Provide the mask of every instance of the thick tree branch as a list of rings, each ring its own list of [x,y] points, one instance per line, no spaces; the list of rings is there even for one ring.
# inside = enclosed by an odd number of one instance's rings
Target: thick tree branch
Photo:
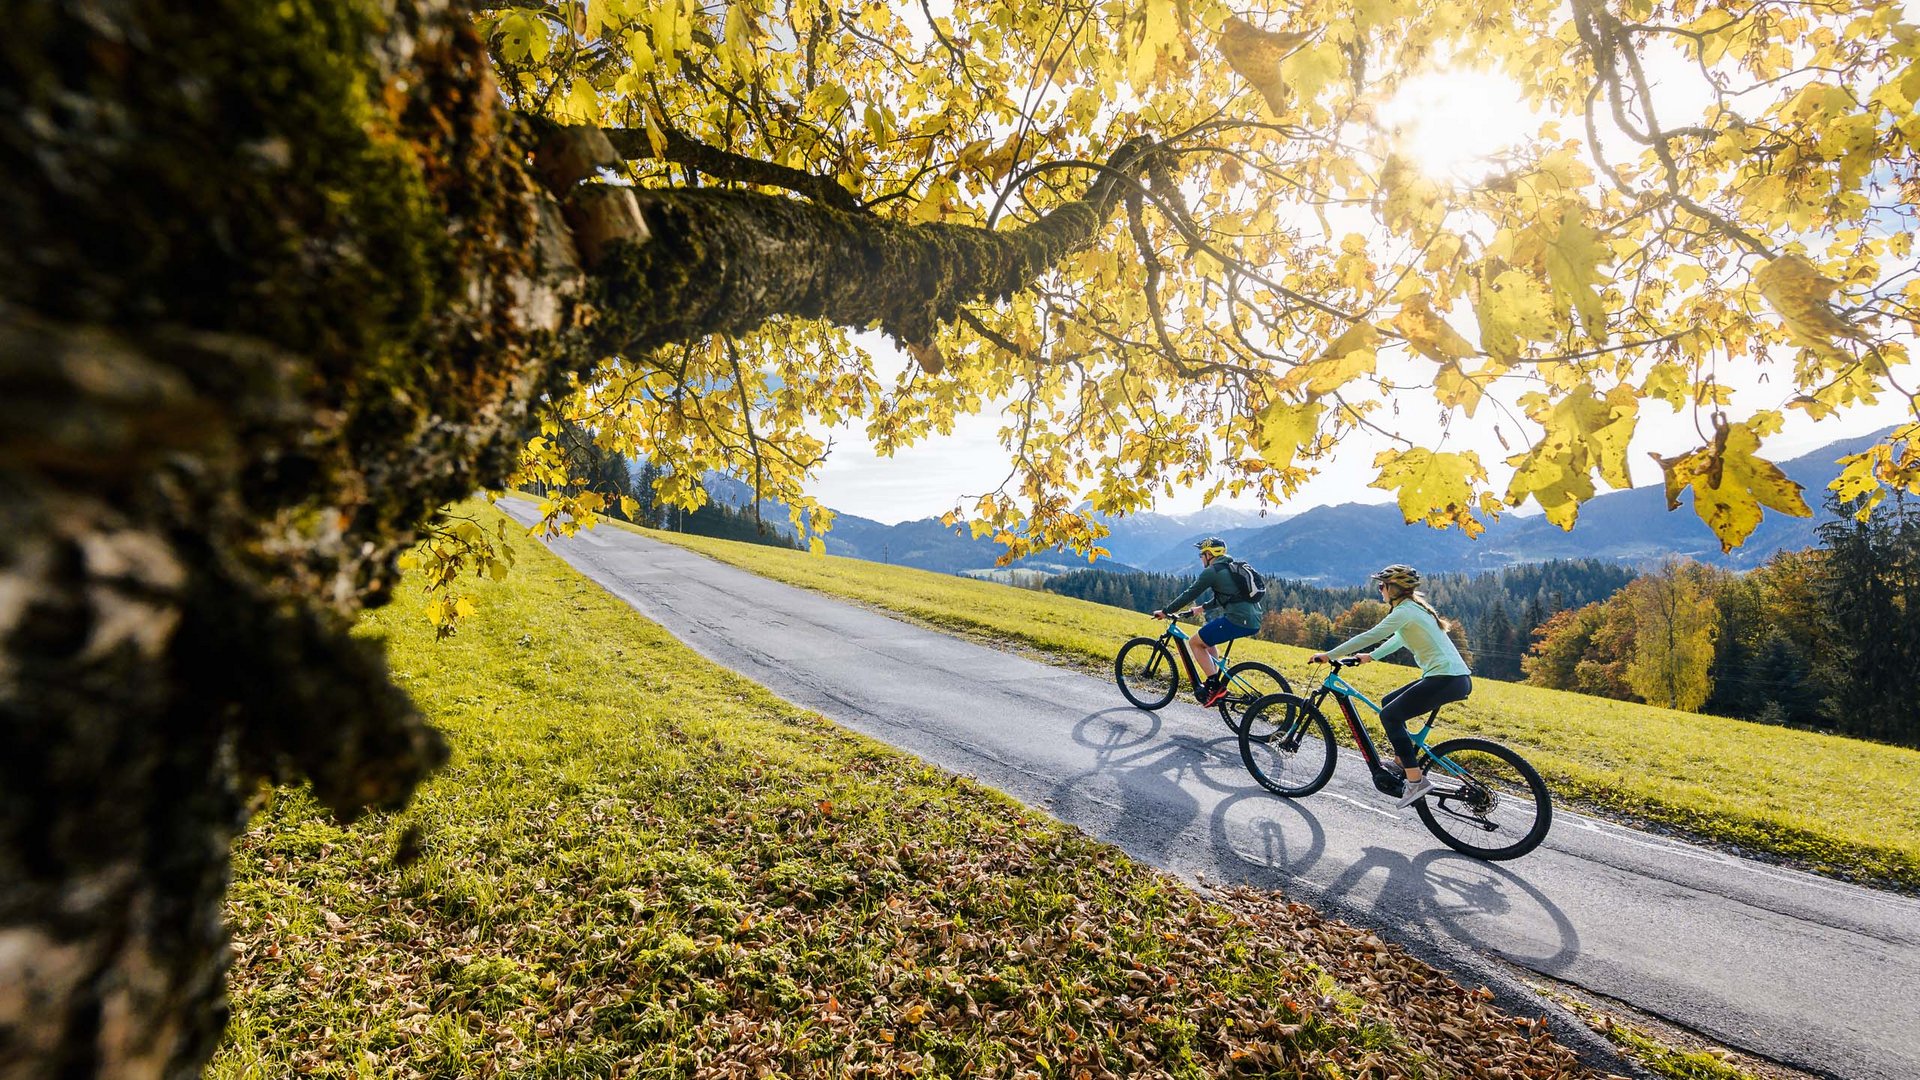
[[[839,184],[836,179],[717,148],[690,137],[662,121],[657,125],[663,138],[660,152],[656,152],[645,130],[628,128],[608,129],[604,132],[616,152],[626,160],[638,160],[656,158],[693,169],[713,178],[787,189],[806,196],[824,205],[848,212],[863,213],[867,210],[858,197]]]
[[[1001,231],[949,224],[908,225],[786,199],[745,192],[708,190],[635,190],[651,241],[624,246],[596,268],[602,313],[600,345],[612,351],[638,351],[718,333],[744,333],[775,317],[822,318],[843,326],[878,326],[908,346],[930,343],[938,326],[956,318],[963,303],[1001,300],[1024,288],[1067,254],[1092,242],[1119,202],[1121,183],[1143,167],[1144,139],[1123,145],[1081,197],[1018,229]]]

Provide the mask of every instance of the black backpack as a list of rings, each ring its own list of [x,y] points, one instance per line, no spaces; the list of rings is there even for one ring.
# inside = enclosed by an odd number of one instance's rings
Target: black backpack
[[[1267,585],[1264,575],[1247,563],[1236,559],[1227,559],[1227,568],[1230,576],[1240,588],[1240,595],[1233,598],[1228,602],[1237,602],[1241,601],[1258,602],[1263,598]]]

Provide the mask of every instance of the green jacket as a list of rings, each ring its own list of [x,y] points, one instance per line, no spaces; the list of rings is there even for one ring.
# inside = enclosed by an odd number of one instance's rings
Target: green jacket
[[[1240,588],[1228,568],[1229,561],[1225,556],[1216,558],[1202,571],[1193,584],[1177,598],[1162,609],[1170,613],[1176,613],[1192,604],[1202,593],[1211,590],[1212,594],[1206,604],[1209,613],[1219,613],[1242,627],[1258,630],[1261,620],[1261,614],[1258,604],[1240,597]]]

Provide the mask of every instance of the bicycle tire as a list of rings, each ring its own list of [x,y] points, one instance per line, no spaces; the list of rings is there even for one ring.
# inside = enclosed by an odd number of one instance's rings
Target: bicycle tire
[[[1291,694],[1292,690],[1289,682],[1280,672],[1266,664],[1254,660],[1232,665],[1227,671],[1227,694],[1215,705],[1222,719],[1230,730],[1238,733],[1243,719],[1259,699],[1274,694]]]
[[[1424,825],[1447,846],[1466,855],[1489,861],[1503,861],[1518,858],[1536,849],[1552,826],[1552,797],[1539,773],[1515,751],[1490,740],[1468,737],[1448,740],[1430,748],[1423,760],[1433,775],[1444,780],[1453,774],[1431,760],[1439,757],[1465,772],[1469,779],[1464,793],[1430,795],[1414,805]],[[1515,837],[1508,843],[1493,845],[1478,842],[1482,836]]]
[[[1136,707],[1150,711],[1158,711],[1172,701],[1180,686],[1180,673],[1175,658],[1160,638],[1136,637],[1125,643],[1115,656],[1115,678],[1123,696]]]
[[[1273,694],[1260,699],[1246,713],[1238,738],[1242,761],[1255,780],[1272,793],[1287,798],[1305,797],[1319,791],[1331,778],[1338,757],[1330,723],[1320,710],[1304,698],[1291,694]]]

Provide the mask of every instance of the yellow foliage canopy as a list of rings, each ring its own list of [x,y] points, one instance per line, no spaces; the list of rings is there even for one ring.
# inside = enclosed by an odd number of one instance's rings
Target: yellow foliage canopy
[[[850,328],[797,318],[653,355],[617,356],[549,406],[612,452],[647,457],[673,478],[664,496],[695,504],[706,469],[745,477],[815,531],[827,518],[805,493],[826,453],[822,430],[857,423],[883,455],[950,428],[965,413],[1000,412],[1013,472],[998,489],[957,497],[951,519],[1012,540],[1011,553],[1100,538],[1077,506],[1131,513],[1180,488],[1282,503],[1352,434],[1388,415],[1496,416],[1514,445],[1501,495],[1476,456],[1414,445],[1378,456],[1374,485],[1396,493],[1407,520],[1476,531],[1487,517],[1532,499],[1567,528],[1600,482],[1621,487],[1640,401],[1654,397],[1717,433],[1708,445],[1659,448],[1670,499],[1692,490],[1695,509],[1729,547],[1748,537],[1763,511],[1805,514],[1807,501],[1759,452],[1778,407],[1824,418],[1897,389],[1920,308],[1910,232],[1920,177],[1920,32],[1885,0],[1823,8],[1709,0],[1636,4],[1630,23],[1593,4],[1305,0],[1265,11],[1165,0],[956,0],[951,6],[696,4],[688,0],[559,0],[481,14],[505,94],[524,111],[637,131],[618,181],[643,188],[724,187],[816,206],[822,179],[878,220],[924,230],[1031,227],[1109,174],[1123,195],[1092,241],[1027,280],[1003,282],[944,307],[940,283],[893,280],[882,261],[839,266],[877,289],[925,288],[941,332],[902,364]],[[1470,58],[1540,116],[1476,180],[1432,172],[1378,115],[1409,81],[1444,71],[1446,57]],[[1920,492],[1910,453],[1892,443],[1848,465],[1840,493],[1870,500],[1890,486]],[[1674,47],[1701,71],[1705,107],[1668,97],[1646,67]],[[574,479],[565,443],[549,438],[526,453],[527,474]],[[1118,178],[1097,165],[1136,136],[1157,151]],[[1735,406],[1722,371],[1780,395]],[[557,501],[554,516],[593,517],[588,500]],[[1432,374],[1395,381],[1411,354]]]

